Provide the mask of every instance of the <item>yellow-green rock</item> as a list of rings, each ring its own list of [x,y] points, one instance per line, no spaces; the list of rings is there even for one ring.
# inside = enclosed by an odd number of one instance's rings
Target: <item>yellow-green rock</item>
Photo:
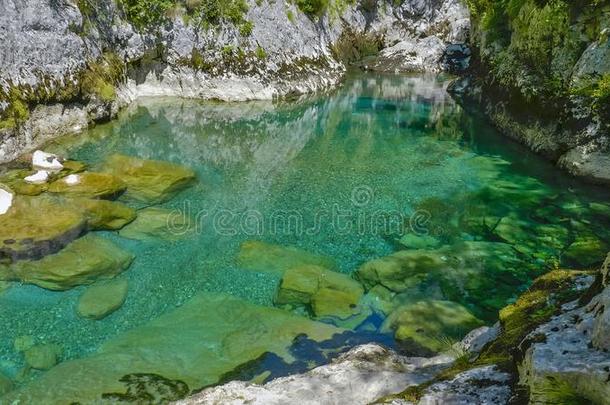
[[[168,162],[152,160],[146,160],[117,154],[110,156],[106,162],[104,170],[119,177],[127,184],[128,188],[125,194],[125,198],[145,203],[157,203],[169,200],[179,191],[189,186],[196,178],[195,173],[191,170],[182,166]]]
[[[587,234],[579,234],[562,255],[562,261],[566,262],[571,265],[589,267],[603,262],[610,247],[610,246],[595,235],[591,233]]]
[[[37,197],[15,196],[13,204],[6,214],[1,216],[0,237],[0,257],[7,256],[13,260],[25,258],[38,258],[56,251],[79,236],[84,230],[86,226],[86,221],[82,213],[61,205],[43,196]]]
[[[279,305],[289,304],[294,305],[310,305],[313,312],[317,317],[330,316],[341,318],[349,317],[355,313],[357,305],[364,291],[360,284],[346,275],[328,270],[322,267],[314,265],[304,265],[288,269],[284,274],[274,302]]]
[[[137,211],[137,218],[127,226],[119,231],[119,235],[126,238],[140,240],[155,239],[170,240],[168,241],[177,240],[195,230],[194,221],[189,217],[179,211],[175,211],[159,208],[151,207]]]
[[[13,263],[9,268],[10,278],[51,290],[66,290],[76,286],[90,284],[100,279],[107,279],[112,278],[129,267],[133,259],[131,254],[123,250],[110,241],[92,234],[87,235],[74,241],[57,253],[45,257],[36,261],[24,260]]]
[[[425,356],[449,349],[450,343],[459,340],[473,329],[482,326],[483,322],[470,313],[466,308],[455,302],[439,300],[423,300],[418,302],[399,307],[386,319],[382,328],[383,332],[394,331],[396,340],[400,343],[402,347],[412,355]]]
[[[8,171],[0,176],[0,183],[7,185],[14,193],[27,196],[37,196],[47,190],[47,184],[30,184],[25,181],[24,178],[35,173],[35,171],[27,169],[17,169]]]
[[[114,312],[122,306],[127,296],[128,288],[128,282],[124,279],[97,283],[87,288],[84,293],[80,296],[77,306],[77,311],[78,315],[84,318],[99,320]]]
[[[323,267],[327,269],[336,269],[336,264],[332,258],[308,252],[298,248],[290,246],[282,246],[256,240],[250,240],[242,243],[237,258],[237,264],[241,267],[250,270],[262,272],[269,272],[281,275],[288,269],[305,265],[314,265]]]
[[[98,198],[105,199],[114,199],[121,195],[126,190],[126,184],[118,177],[108,173],[102,173],[86,172],[84,173],[72,174],[61,178],[55,181],[48,186],[48,192],[60,194],[72,197]]]
[[[82,162],[71,160],[66,160],[62,162],[63,168],[60,174],[65,176],[66,175],[84,172],[87,168],[87,164],[86,164]]]
[[[134,220],[137,217],[136,210],[124,204],[113,201],[89,199],[75,199],[73,202],[76,209],[82,209],[86,218],[89,229],[98,230],[119,230]]]
[[[362,265],[356,272],[356,278],[362,282],[366,289],[370,289],[377,285],[381,285],[395,292],[400,292],[412,287],[420,283],[427,277],[429,273],[439,270],[446,265],[442,254],[438,251],[420,249],[422,250],[416,250],[400,251],[388,256],[372,260]]]
[[[1,398],[7,403],[25,403],[49,405],[75,403],[103,403],[101,394],[106,394],[106,402],[115,403],[108,399],[113,394],[125,394],[127,390],[124,377],[136,374],[155,375],[162,380],[181,381],[189,387],[184,394],[201,387],[216,383],[222,375],[249,361],[256,359],[268,352],[276,354],[288,362],[292,359],[288,349],[296,336],[303,334],[316,341],[325,340],[344,330],[319,322],[315,322],[279,309],[259,306],[224,294],[201,293],[183,305],[144,325],[124,333],[104,343],[98,351],[88,357],[62,362],[33,381]],[[140,398],[140,403],[150,403],[144,398]]]
[[[61,347],[55,344],[44,344],[42,345],[36,345],[24,351],[25,360],[27,365],[32,368],[42,370],[46,370],[50,369],[57,364],[62,353]]]

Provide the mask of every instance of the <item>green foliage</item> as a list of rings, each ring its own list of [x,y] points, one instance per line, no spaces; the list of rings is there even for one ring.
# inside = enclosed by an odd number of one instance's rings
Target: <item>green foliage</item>
[[[255,51],[255,54],[257,58],[262,60],[267,58],[267,54],[265,50],[262,47],[258,46],[257,47]]]
[[[578,393],[568,381],[561,379],[548,376],[542,388],[536,394],[542,395],[544,398],[546,403],[552,404],[573,405],[587,405],[592,403],[591,401]]]
[[[287,10],[286,13],[288,20],[293,24],[297,23],[296,22],[296,19],[294,13],[293,14],[292,10]]]
[[[9,104],[8,108],[1,113],[0,117],[0,129],[11,128],[17,127],[29,117],[29,109],[27,103],[26,103],[22,94],[17,87],[11,87],[8,92],[8,94],[0,94],[0,100],[6,100]]]
[[[311,16],[319,17],[325,13],[329,6],[329,0],[295,0],[297,7],[304,13]]]
[[[80,81],[82,94],[85,96],[94,96],[105,102],[113,101],[116,95],[115,90],[115,86],[122,79],[124,72],[124,65],[121,59],[116,55],[112,53],[105,53],[100,60],[89,63],[87,68],[81,75]]]
[[[167,13],[175,4],[173,0],[117,0],[118,4],[120,4],[128,19],[137,29],[144,29],[156,26],[162,23],[166,20]]]
[[[610,73],[604,73],[603,75],[594,77],[587,80],[586,79],[584,84],[577,88],[572,90],[572,94],[591,98],[593,111],[594,111],[606,122],[610,122]]]

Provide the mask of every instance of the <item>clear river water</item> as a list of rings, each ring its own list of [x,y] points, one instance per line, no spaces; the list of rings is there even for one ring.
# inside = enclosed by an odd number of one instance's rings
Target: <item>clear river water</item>
[[[499,309],[512,301],[537,276],[553,268],[591,269],[604,257],[610,243],[610,202],[608,190],[583,185],[559,172],[554,166],[497,133],[476,111],[459,106],[446,92],[447,79],[430,76],[390,76],[353,74],[336,91],[291,101],[230,103],[169,99],[142,99],[121,113],[118,119],[48,145],[45,149],[86,163],[93,169],[114,153],[177,163],[195,170],[198,182],[161,206],[187,219],[187,227],[173,230],[172,238],[129,239],[116,232],[95,232],[136,256],[131,266],[117,277],[128,280],[128,296],[120,309],[101,320],[82,319],[74,309],[86,286],[58,292],[16,282],[0,295],[0,371],[14,380],[16,387],[0,403],[20,398],[26,403],[97,403],[138,400],[142,385],[162,402],[222,381],[237,378],[264,380],[323,364],[339,352],[362,342],[377,341],[409,354],[409,345],[400,344],[385,320],[394,308],[428,300],[449,302],[469,312],[481,325],[496,322]],[[355,279],[355,271],[368,262],[400,252],[425,250],[445,261],[444,269],[419,275],[407,287],[367,289],[350,317],[319,317],[311,306],[278,305],[275,299],[282,276],[282,262],[333,263],[328,267]],[[29,369],[14,342],[25,335],[38,344],[51,343],[61,346],[60,364],[47,371]],[[426,317],[407,321],[426,324]]]

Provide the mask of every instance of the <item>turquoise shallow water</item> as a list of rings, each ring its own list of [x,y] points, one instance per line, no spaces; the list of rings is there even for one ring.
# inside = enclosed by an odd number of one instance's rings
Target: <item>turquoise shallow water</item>
[[[432,277],[407,294],[428,294],[460,303],[485,322],[494,322],[498,309],[512,300],[536,276],[554,267],[584,268],[594,266],[610,242],[608,194],[602,189],[580,185],[531,153],[497,134],[477,113],[458,106],[445,92],[447,82],[435,77],[357,75],[349,78],[341,89],[331,93],[290,102],[257,102],[234,104],[168,99],[142,100],[111,123],[101,125],[77,137],[67,137],[47,148],[96,167],[109,155],[117,153],[178,163],[196,170],[198,183],[161,206],[179,211],[194,219],[195,232],[175,242],[129,240],[111,232],[99,232],[136,256],[135,261],[122,276],[130,281],[128,298],[121,309],[101,321],[82,320],[73,309],[83,287],[64,292],[50,292],[34,286],[15,285],[0,296],[2,330],[0,334],[0,371],[23,383],[35,384],[42,372],[19,373],[24,364],[22,356],[12,348],[15,337],[29,334],[38,342],[57,342],[63,347],[63,360],[82,358],[97,352],[101,345],[184,304],[201,291],[225,293],[258,305],[272,306],[280,275],[243,269],[236,260],[242,242],[255,239],[333,257],[342,273],[351,274],[363,263],[406,248],[399,241],[407,234],[432,236],[459,258],[468,251],[463,242],[508,243],[509,257],[489,248],[484,259],[476,257],[445,277]],[[366,328],[352,325],[363,336],[393,345],[393,339],[369,325],[379,325],[383,316],[376,313]],[[566,254],[573,243],[586,236],[595,246],[583,255]],[[473,226],[471,219],[489,218],[485,227]]]

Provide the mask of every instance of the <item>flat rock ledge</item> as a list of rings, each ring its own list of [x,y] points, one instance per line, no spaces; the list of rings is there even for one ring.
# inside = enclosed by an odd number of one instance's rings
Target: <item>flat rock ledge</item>
[[[262,385],[241,381],[236,381],[207,389],[190,398],[175,403],[179,405],[222,404],[258,404],[262,405],[285,404],[368,404],[383,396],[399,392],[412,385],[418,385],[430,380],[439,372],[454,362],[452,357],[445,355],[428,358],[401,356],[388,349],[376,344],[366,344],[354,348],[336,359],[331,364],[318,367],[308,372],[275,379]]]

